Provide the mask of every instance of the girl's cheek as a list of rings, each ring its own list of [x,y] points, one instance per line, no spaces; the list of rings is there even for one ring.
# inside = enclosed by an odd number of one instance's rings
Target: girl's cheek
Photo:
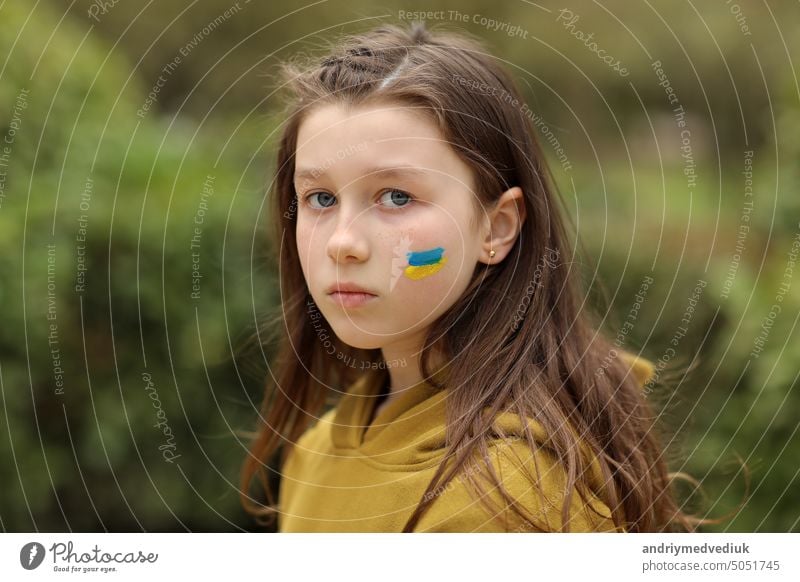
[[[313,244],[312,229],[307,228],[302,221],[298,221],[296,229],[296,238],[297,248],[302,269],[308,282],[309,271],[313,272],[313,269],[309,269],[308,263],[313,260]]]
[[[298,250],[303,254],[307,254],[318,245],[323,234],[323,229],[321,229],[319,221],[315,221],[310,217],[306,217],[301,214],[298,218],[296,229],[296,238]]]
[[[446,250],[443,246],[437,246],[432,248],[406,252],[407,265],[403,270],[403,275],[408,279],[417,281],[431,277],[437,274],[447,264],[449,257],[445,256]]]
[[[393,251],[390,289],[401,294],[404,300],[440,301],[458,278],[457,270],[462,262],[455,253],[459,249],[446,237],[437,237],[426,234],[425,238],[404,237]]]
[[[464,244],[468,235],[463,230],[460,218],[440,207],[433,206],[423,208],[428,212],[418,212],[414,217],[416,224],[412,225],[401,238],[395,253],[395,263],[403,266],[401,270],[394,268],[394,273],[401,277],[404,281],[432,291],[438,287],[449,288],[460,278],[459,270],[464,268]]]

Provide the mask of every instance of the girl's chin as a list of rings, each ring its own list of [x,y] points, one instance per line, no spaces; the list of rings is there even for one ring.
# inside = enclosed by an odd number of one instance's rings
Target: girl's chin
[[[375,324],[363,318],[352,316],[348,320],[348,314],[344,314],[329,321],[337,338],[348,346],[359,349],[381,349],[401,337],[401,333],[390,330],[377,330],[370,327]]]
[[[352,348],[368,350],[373,349],[378,349],[382,348],[385,342],[381,341],[379,337],[360,333],[359,334],[353,333],[336,333],[337,337],[344,343]]]

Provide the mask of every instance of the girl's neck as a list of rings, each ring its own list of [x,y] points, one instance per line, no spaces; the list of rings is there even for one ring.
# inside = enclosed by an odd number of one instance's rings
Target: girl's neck
[[[386,406],[390,401],[391,393],[390,378],[387,374],[387,377],[383,384],[378,396],[375,399],[375,403],[372,409],[372,413],[368,421],[368,425],[372,424],[378,415]]]
[[[417,385],[425,380],[422,373],[421,356],[421,348],[409,351],[401,357],[398,353],[392,353],[388,349],[383,349],[384,362],[402,362],[402,365],[387,365],[387,379],[381,394],[387,394],[380,401],[384,404],[395,399],[405,390]],[[442,366],[445,359],[439,349],[433,348],[431,362],[431,373],[435,372]]]

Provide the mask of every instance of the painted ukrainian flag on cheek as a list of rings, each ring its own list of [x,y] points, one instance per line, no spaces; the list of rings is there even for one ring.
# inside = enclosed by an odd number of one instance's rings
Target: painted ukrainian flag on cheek
[[[444,250],[441,246],[433,249],[425,251],[407,253],[408,261],[408,265],[403,272],[409,279],[418,280],[434,274],[440,270],[448,260],[443,256]]]

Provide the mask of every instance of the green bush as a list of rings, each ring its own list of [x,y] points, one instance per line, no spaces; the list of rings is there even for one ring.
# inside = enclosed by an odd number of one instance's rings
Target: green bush
[[[60,25],[45,11],[36,11],[30,21],[19,3],[4,6],[0,20],[0,46],[11,64],[0,79],[2,103],[13,103],[21,87],[30,90],[10,156],[0,217],[0,238],[6,251],[0,257],[0,294],[6,307],[0,335],[4,416],[11,439],[0,439],[0,454],[12,469],[0,510],[5,529],[84,530],[207,530],[251,527],[238,504],[236,489],[244,443],[236,431],[251,427],[253,402],[260,397],[260,381],[236,368],[230,349],[267,305],[272,284],[263,267],[259,215],[264,169],[245,164],[260,143],[239,132],[226,150],[217,131],[204,131],[158,115],[136,116],[145,93],[126,60],[90,35],[84,42],[66,20]],[[199,297],[192,298],[193,269],[202,274]],[[195,227],[202,228],[196,249],[190,248]],[[203,200],[204,183],[214,189]]]

